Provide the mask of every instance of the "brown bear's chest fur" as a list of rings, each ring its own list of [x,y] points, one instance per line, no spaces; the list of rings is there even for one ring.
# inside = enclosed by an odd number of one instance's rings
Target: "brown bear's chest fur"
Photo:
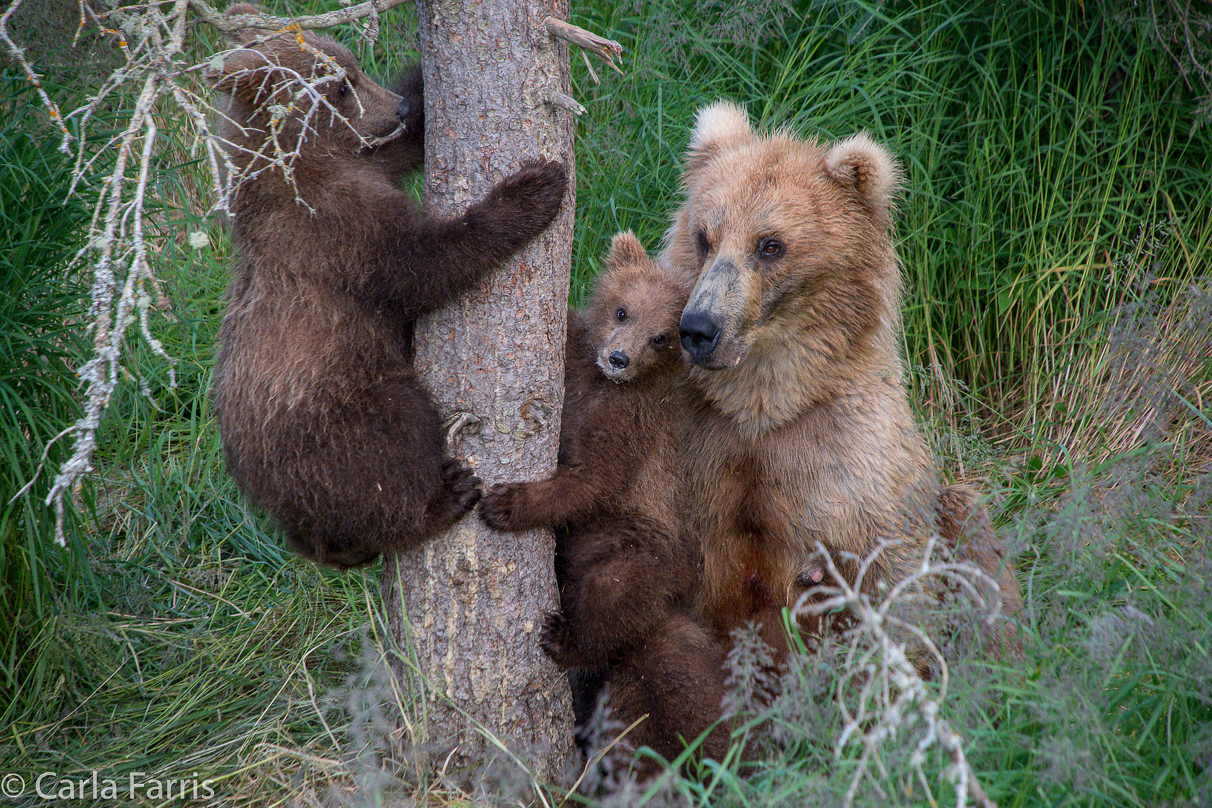
[[[779,610],[794,607],[800,596],[821,578],[816,552],[818,542],[842,562],[842,571],[853,576],[858,566],[847,562],[848,553],[864,558],[884,539],[907,539],[905,546],[887,549],[875,566],[881,578],[904,567],[907,552],[931,515],[914,504],[926,501],[935,488],[925,448],[895,387],[878,382],[868,388],[812,406],[785,425],[756,432],[745,429],[743,422],[700,399],[686,425],[688,509],[689,529],[700,537],[703,551],[703,579],[696,611],[721,637],[751,621],[759,624],[763,635],[777,647],[784,646]]]

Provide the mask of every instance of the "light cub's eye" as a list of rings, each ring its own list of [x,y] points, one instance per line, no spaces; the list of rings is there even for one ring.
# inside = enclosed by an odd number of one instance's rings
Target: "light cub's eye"
[[[705,230],[701,228],[696,233],[697,246],[700,254],[705,255],[711,252],[711,245]]]
[[[758,246],[757,255],[764,259],[777,259],[782,257],[785,252],[785,247],[783,243],[777,239],[772,237],[768,237],[761,240]]]
[[[666,334],[662,333],[654,337],[652,341],[655,346],[661,346],[665,344],[667,340]]]
[[[624,321],[628,318],[628,314],[625,308],[619,308],[615,314],[617,321]]]

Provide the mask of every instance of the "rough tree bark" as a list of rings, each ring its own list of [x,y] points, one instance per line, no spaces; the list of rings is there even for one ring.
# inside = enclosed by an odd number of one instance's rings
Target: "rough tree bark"
[[[543,613],[558,607],[553,568],[553,538],[545,531],[515,534],[493,532],[471,514],[449,533],[385,563],[382,582],[387,615],[400,646],[415,657],[397,666],[397,676],[419,697],[413,663],[434,689],[424,697],[426,744],[438,755],[458,744],[452,764],[475,765],[486,756],[485,742],[460,709],[499,738],[543,779],[553,779],[572,751],[571,710],[567,683],[536,643]],[[416,366],[447,413],[466,412],[478,419],[479,429],[463,429],[455,445],[456,454],[468,458],[486,485],[499,481],[548,476],[555,465],[563,390],[563,352],[574,208],[571,186],[562,211],[548,231],[471,293],[416,325]],[[418,6],[426,107],[426,208],[450,214],[460,211],[526,160],[540,156],[565,162],[573,177],[572,115],[549,101],[553,94],[569,92],[568,50],[544,30],[546,16],[567,17],[567,0],[427,0]]]

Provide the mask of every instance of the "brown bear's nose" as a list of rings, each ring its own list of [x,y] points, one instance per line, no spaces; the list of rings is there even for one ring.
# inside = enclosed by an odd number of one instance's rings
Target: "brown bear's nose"
[[[707,312],[684,312],[679,324],[680,340],[683,347],[690,355],[692,361],[698,362],[704,359],[714,351],[720,338],[720,330],[718,326]]]
[[[411,101],[407,98],[403,98],[399,103],[396,110],[396,116],[402,123],[406,119],[411,110]]]
[[[621,350],[616,350],[611,352],[608,358],[609,363],[615,368],[620,369],[625,369],[629,363],[629,356]]]

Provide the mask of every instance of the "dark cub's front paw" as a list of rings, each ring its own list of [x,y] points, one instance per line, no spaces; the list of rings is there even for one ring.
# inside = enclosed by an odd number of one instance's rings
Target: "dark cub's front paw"
[[[526,502],[526,485],[522,483],[498,483],[487,490],[480,502],[479,513],[483,522],[494,529],[506,531],[521,530],[530,526],[525,518]]]
[[[558,162],[546,160],[538,160],[525,163],[519,171],[498,183],[485,200],[485,212],[500,219],[495,223],[504,230],[512,230],[512,239],[519,243],[531,239],[545,228],[555,217],[559,211],[567,186],[567,174],[564,165]]]
[[[481,480],[464,460],[452,458],[445,461],[442,471],[442,489],[430,505],[430,520],[431,532],[439,532],[451,526],[475,506],[481,495]]]
[[[561,612],[550,612],[545,616],[539,639],[540,645],[544,651],[555,664],[562,669],[580,667],[575,651],[570,623],[565,615]]]

